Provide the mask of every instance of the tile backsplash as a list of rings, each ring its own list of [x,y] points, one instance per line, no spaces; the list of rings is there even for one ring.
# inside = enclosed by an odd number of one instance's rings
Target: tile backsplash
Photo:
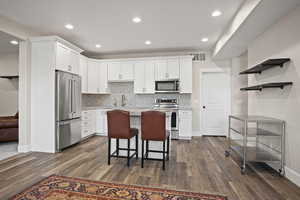
[[[122,95],[125,95],[125,99],[126,107],[152,107],[154,103],[156,98],[177,98],[180,106],[191,106],[191,94],[134,94],[134,86],[133,82],[125,82],[123,83],[109,83],[109,87],[111,92],[110,94],[86,94],[82,95],[82,106],[85,107],[90,107],[88,106],[94,107],[101,106],[106,107],[117,106],[121,106],[121,101]]]

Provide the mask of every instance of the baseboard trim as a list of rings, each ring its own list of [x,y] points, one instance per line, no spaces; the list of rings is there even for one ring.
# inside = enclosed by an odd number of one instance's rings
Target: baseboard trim
[[[23,153],[29,152],[31,149],[30,145],[18,145],[18,152]]]
[[[193,131],[192,134],[192,136],[202,136],[201,131]]]
[[[185,137],[181,136],[181,138],[179,135],[179,140],[191,140],[192,137],[191,136],[187,136]]]
[[[287,167],[285,167],[285,174],[286,178],[293,182],[294,183],[298,186],[300,187],[300,174],[292,169],[291,169]]]

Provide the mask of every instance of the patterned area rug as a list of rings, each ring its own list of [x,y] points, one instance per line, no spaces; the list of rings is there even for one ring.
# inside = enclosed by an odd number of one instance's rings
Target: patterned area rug
[[[130,200],[134,199],[135,200],[226,200],[227,198],[223,196],[204,194],[199,193],[169,190],[130,185],[110,183],[95,181],[52,175],[11,198],[11,200],[121,200],[125,199]]]

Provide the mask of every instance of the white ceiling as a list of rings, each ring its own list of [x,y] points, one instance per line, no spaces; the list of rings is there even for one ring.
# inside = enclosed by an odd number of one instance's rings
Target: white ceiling
[[[237,30],[231,37],[221,48],[218,52],[215,52],[214,59],[224,59],[238,56],[245,52],[251,42],[269,28],[275,23],[282,17],[286,15],[298,6],[300,6],[300,0],[262,0],[240,25]],[[240,9],[241,12],[244,9]]]
[[[1,31],[0,32],[0,54],[4,54],[9,53],[18,52],[19,47],[17,46],[19,45],[13,45],[9,42],[13,40],[18,40],[18,39],[12,36]]]
[[[241,4],[245,0],[81,0],[15,0],[0,0],[0,14],[12,20],[40,32],[44,35],[58,35],[69,41],[90,52],[107,53],[131,52],[161,50],[178,50],[211,49],[231,20]],[[223,16],[216,18],[212,18],[210,13],[216,9],[223,11]],[[140,16],[143,21],[139,24],[135,24],[131,21],[134,16]],[[70,23],[74,25],[75,29],[71,31],[64,28],[65,23]],[[204,37],[209,37],[209,42],[203,44],[200,40]],[[152,45],[147,46],[144,44],[145,40],[152,40]],[[94,45],[98,43],[102,45],[102,49],[96,49]]]

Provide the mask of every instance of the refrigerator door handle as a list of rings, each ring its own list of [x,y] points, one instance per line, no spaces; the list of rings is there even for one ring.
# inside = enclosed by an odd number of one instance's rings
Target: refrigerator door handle
[[[72,92],[72,96],[73,110],[72,110],[74,115],[75,114],[77,113],[76,102],[76,81],[74,80],[72,80],[73,84],[72,83],[73,88]]]
[[[72,97],[72,87],[73,89],[72,84],[72,80],[67,81],[69,82],[69,97],[70,101],[69,104],[70,108],[70,112],[73,113]]]

